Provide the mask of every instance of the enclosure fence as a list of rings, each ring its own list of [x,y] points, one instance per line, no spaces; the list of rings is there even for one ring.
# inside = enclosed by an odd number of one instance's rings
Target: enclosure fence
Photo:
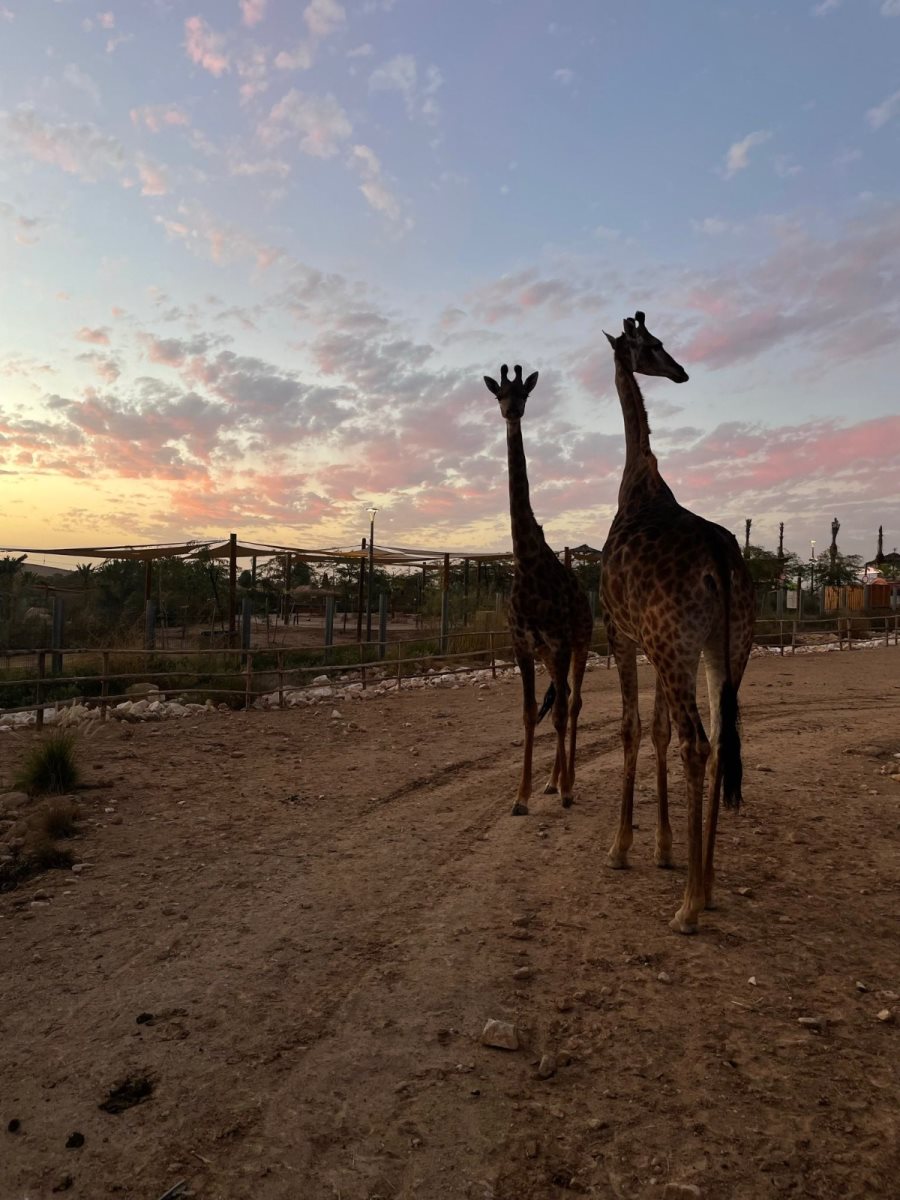
[[[435,647],[409,640],[361,642],[342,647],[326,646],[315,662],[296,661],[304,652],[282,648],[273,650],[186,649],[170,660],[158,651],[132,648],[11,650],[0,652],[0,716],[35,712],[37,728],[43,728],[45,712],[80,705],[99,708],[100,720],[106,720],[110,708],[130,698],[125,689],[137,683],[148,683],[164,696],[201,704],[217,699],[230,707],[249,708],[264,695],[278,708],[286,708],[290,692],[307,687],[323,674],[343,686],[354,683],[363,688],[392,682],[398,690],[413,680],[488,671],[496,679],[499,670],[515,666],[510,631],[503,629],[440,634]],[[837,641],[840,651],[852,651],[855,642],[879,640],[886,646],[900,644],[900,613],[880,616],[808,619],[762,618],[756,623],[755,642],[781,654],[792,653],[811,636]],[[591,650],[613,665],[604,626],[596,623]]]

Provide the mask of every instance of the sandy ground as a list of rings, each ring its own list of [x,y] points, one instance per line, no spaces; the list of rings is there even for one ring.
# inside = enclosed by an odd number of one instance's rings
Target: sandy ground
[[[753,659],[744,683],[745,809],[720,823],[717,909],[704,915],[698,937],[682,938],[667,928],[683,888],[683,871],[653,868],[652,748],[642,745],[632,870],[612,873],[603,864],[615,821],[620,773],[616,672],[590,672],[580,747],[578,804],[566,813],[554,797],[535,796],[530,817],[510,817],[520,759],[519,683],[403,694],[363,703],[298,710],[211,715],[191,723],[102,727],[79,742],[91,788],[82,792],[81,873],[51,871],[0,897],[0,1187],[1,1200],[69,1196],[157,1200],[183,1179],[172,1195],[263,1200],[542,1200],[559,1196],[661,1198],[668,1183],[696,1185],[706,1200],[756,1200],[761,1197],[896,1197],[900,1184],[900,943],[898,939],[900,783],[890,780],[900,752],[900,650]],[[526,1045],[514,1053],[480,1045],[486,1018],[516,1021]],[[151,1089],[144,1101],[115,1114],[98,1107],[126,1079]],[[680,865],[684,832],[681,769],[673,752],[673,822]],[[2,784],[33,733],[0,742]],[[539,774],[550,767],[550,730],[540,727]],[[540,1080],[535,1067],[545,1051],[557,1057],[556,1075]],[[641,668],[643,713],[652,709],[650,670]]]

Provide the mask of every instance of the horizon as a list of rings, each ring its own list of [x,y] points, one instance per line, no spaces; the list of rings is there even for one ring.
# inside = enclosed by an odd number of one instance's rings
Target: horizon
[[[504,552],[510,544],[504,424],[481,379],[518,360],[541,375],[522,422],[534,510],[551,546],[602,545],[615,509],[625,441],[606,338],[636,308],[691,376],[684,386],[642,380],[659,467],[681,503],[732,530],[743,546],[744,518],[752,518],[751,543],[774,550],[783,520],[786,546],[803,559],[828,548],[832,516],[840,518],[839,550],[871,560],[881,525],[887,553],[900,543],[900,178],[900,4],[890,0],[744,4],[737,12],[700,0],[686,14],[654,0],[638,10],[577,0],[562,10],[543,0],[507,3],[312,0],[298,6],[283,0],[150,0],[125,7],[72,0],[0,0],[0,401],[0,537],[15,546],[102,546],[227,537],[320,548],[368,537],[367,507],[377,505],[375,543]]]

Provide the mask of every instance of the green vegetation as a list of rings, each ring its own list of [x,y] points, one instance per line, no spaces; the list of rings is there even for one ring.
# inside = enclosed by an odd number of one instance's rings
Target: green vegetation
[[[62,794],[72,791],[79,783],[79,772],[76,759],[76,743],[73,734],[61,731],[54,731],[45,735],[29,752],[15,781],[16,788],[27,792],[31,795]]]

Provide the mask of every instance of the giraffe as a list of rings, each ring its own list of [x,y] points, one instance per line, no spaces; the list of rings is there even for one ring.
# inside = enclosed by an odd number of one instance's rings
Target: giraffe
[[[622,734],[625,762],[619,825],[608,856],[611,867],[625,868],[632,839],[633,790],[641,729],[638,708],[636,655],[640,645],[657,673],[652,733],[655,751],[658,811],[655,862],[661,867],[671,866],[672,833],[669,825],[666,757],[674,720],[686,777],[688,809],[688,869],[684,899],[670,926],[685,935],[696,931],[699,911],[712,906],[713,858],[720,794],[729,808],[740,806],[742,778],[737,693],[751,649],[755,612],[752,581],[734,535],[679,505],[662,477],[650,445],[650,428],[635,373],[665,377],[680,384],[689,376],[646,328],[643,312],[625,320],[621,336],[606,335],[614,351],[616,384],[624,419],[627,453],[616,512],[603,552],[602,597],[609,638],[618,666],[623,705]],[[708,740],[695,700],[700,653],[704,654],[711,715],[711,732]],[[707,764],[711,783],[704,847],[703,793]]]
[[[558,742],[552,773],[544,790],[546,795],[560,793],[563,808],[573,803],[578,715],[582,705],[581,690],[593,628],[593,616],[586,596],[573,572],[549,548],[531,507],[521,424],[527,398],[537,383],[537,371],[523,381],[521,366],[515,366],[513,379],[503,364],[500,383],[485,375],[485,384],[498,401],[506,423],[511,526],[514,558],[514,573],[508,615],[515,656],[522,678],[525,737],[522,773],[512,815],[527,815],[532,786],[532,760],[535,726],[550,708]],[[535,693],[535,658],[544,663],[551,681],[539,713]],[[568,751],[565,743],[569,727]],[[571,664],[571,689],[568,682]]]

